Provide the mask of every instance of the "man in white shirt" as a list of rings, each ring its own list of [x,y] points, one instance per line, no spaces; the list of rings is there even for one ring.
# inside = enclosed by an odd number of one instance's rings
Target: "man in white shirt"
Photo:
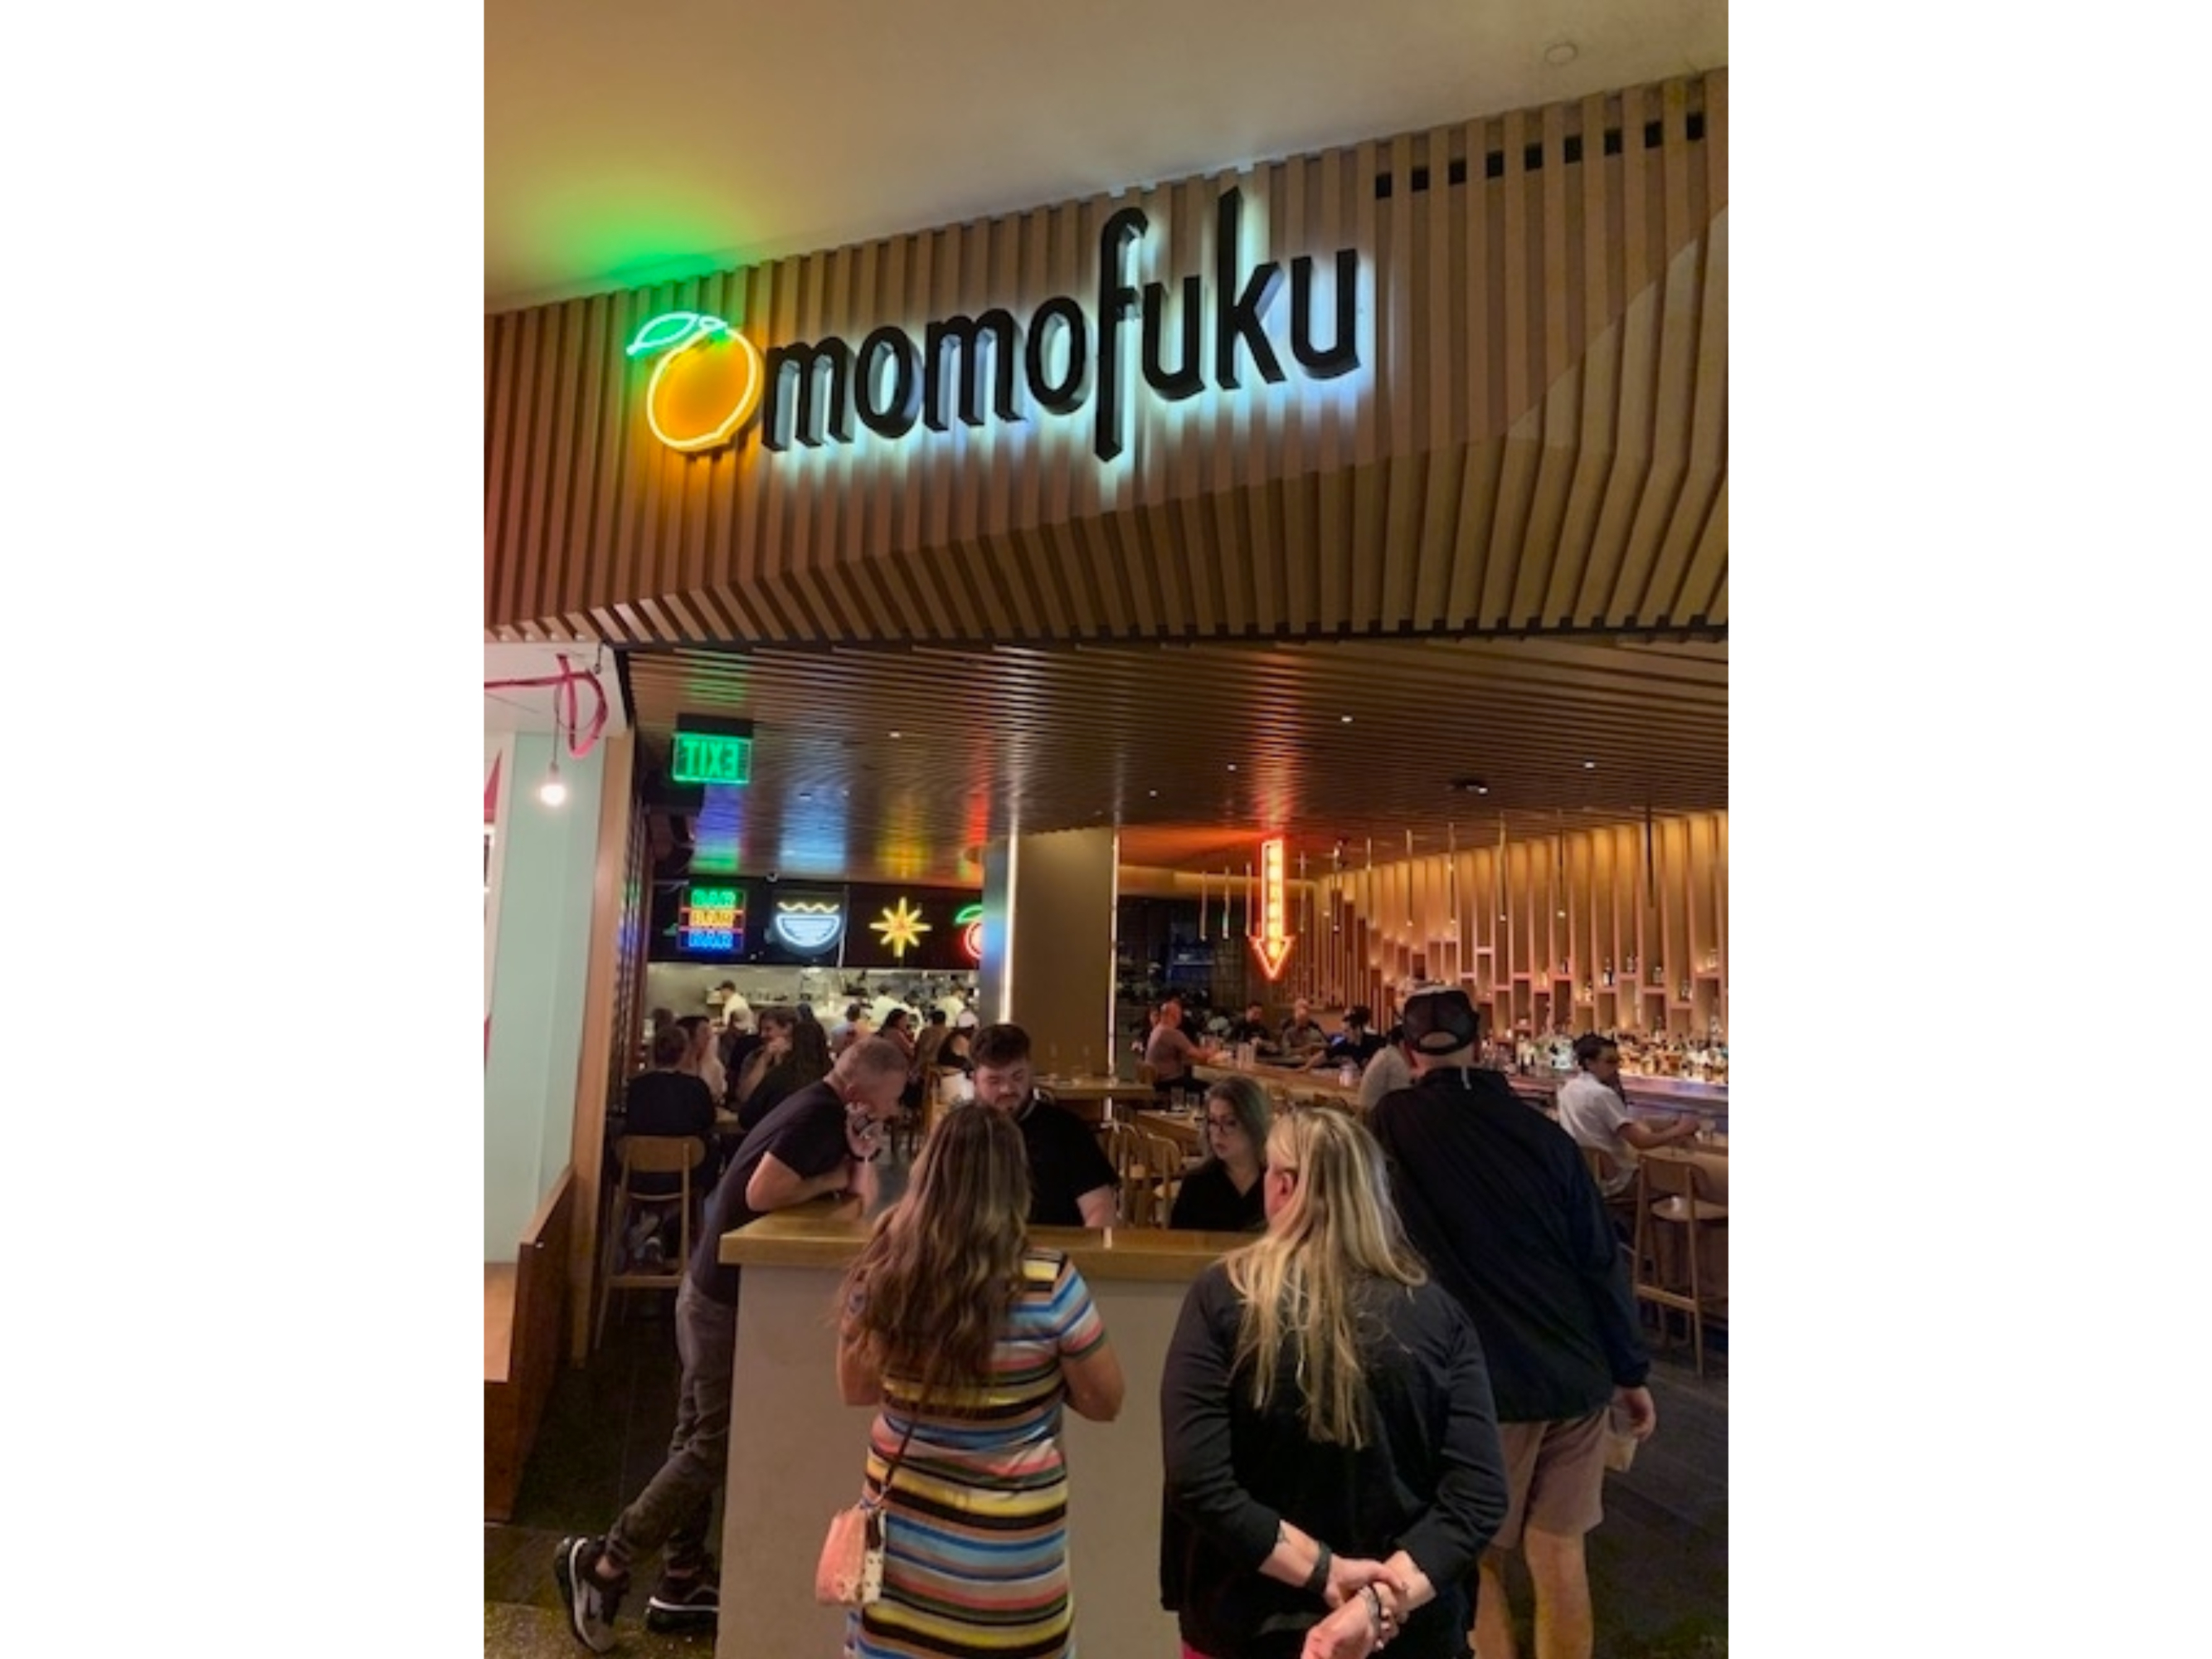
[[[1613,1173],[1600,1183],[1608,1199],[1626,1191],[1634,1180],[1638,1153],[1686,1141],[1696,1133],[1697,1120],[1689,1115],[1663,1122],[1632,1118],[1620,1089],[1620,1052],[1616,1043],[1593,1032],[1577,1037],[1573,1050],[1579,1070],[1558,1092],[1559,1122],[1578,1145],[1601,1151],[1612,1161]]]

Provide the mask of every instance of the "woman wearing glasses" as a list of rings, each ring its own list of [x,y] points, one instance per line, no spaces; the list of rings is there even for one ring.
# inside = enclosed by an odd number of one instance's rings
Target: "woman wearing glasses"
[[[1206,1094],[1204,1108],[1208,1158],[1182,1179],[1168,1222],[1170,1228],[1231,1232],[1258,1231],[1267,1224],[1261,1184],[1272,1116],[1267,1096],[1258,1080],[1237,1075],[1212,1083]]]
[[[1388,1641],[1396,1659],[1462,1659],[1471,1618],[1464,1583],[1506,1512],[1506,1491],[1489,1383],[1474,1329],[1453,1297],[1428,1280],[1391,1207],[1380,1149],[1346,1113],[1293,1110],[1272,1127],[1261,1182],[1267,1234],[1206,1270],[1188,1294],[1164,1370],[1161,1396],[1167,1473],[1162,1545],[1163,1601],[1177,1613],[1187,1659],[1363,1659]]]

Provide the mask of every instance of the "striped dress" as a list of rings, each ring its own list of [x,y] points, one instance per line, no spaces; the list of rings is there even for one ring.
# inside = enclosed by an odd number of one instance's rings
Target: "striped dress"
[[[1066,1553],[1066,1480],[1058,1436],[1064,1390],[1060,1363],[1093,1350],[1106,1336],[1084,1279],[1060,1252],[1030,1249],[1022,1258],[1023,1285],[994,1350],[992,1382],[914,1414],[914,1379],[889,1375],[872,1432],[866,1485],[874,1493],[911,1419],[915,1428],[885,1510],[885,1568],[881,1601],[848,1615],[846,1652],[855,1659],[1072,1659],[1076,1652]]]

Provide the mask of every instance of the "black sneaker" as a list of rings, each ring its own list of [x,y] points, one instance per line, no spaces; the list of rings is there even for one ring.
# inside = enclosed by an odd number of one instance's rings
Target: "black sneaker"
[[[557,1549],[554,1565],[556,1576],[572,1627],[581,1642],[594,1653],[607,1653],[615,1644],[614,1622],[626,1585],[620,1583],[609,1589],[593,1577],[592,1568],[601,1554],[602,1540],[597,1537],[564,1538]]]
[[[716,1576],[709,1571],[680,1579],[664,1575],[649,1598],[645,1620],[647,1629],[654,1632],[712,1631],[716,1628],[719,1609],[719,1588]]]

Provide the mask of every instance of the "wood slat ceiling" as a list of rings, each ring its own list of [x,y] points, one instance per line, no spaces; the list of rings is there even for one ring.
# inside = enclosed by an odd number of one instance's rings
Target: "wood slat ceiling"
[[[961,883],[979,880],[978,848],[1004,835],[1118,823],[1127,864],[1240,872],[1262,834],[1282,830],[1316,873],[1341,852],[1349,863],[1414,851],[1525,836],[1727,805],[1726,641],[1455,640],[1261,644],[631,651],[623,664],[647,775],[665,766],[667,740],[680,712],[744,716],[756,723],[753,782],[733,803],[739,862],[746,872]],[[1483,779],[1486,795],[1454,791],[1454,779]]]

